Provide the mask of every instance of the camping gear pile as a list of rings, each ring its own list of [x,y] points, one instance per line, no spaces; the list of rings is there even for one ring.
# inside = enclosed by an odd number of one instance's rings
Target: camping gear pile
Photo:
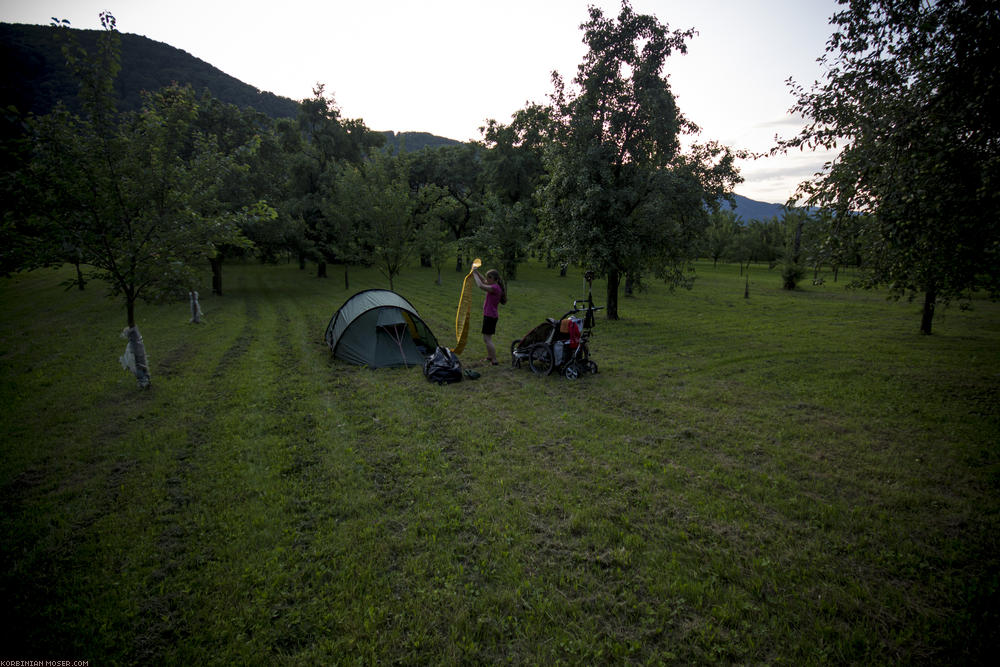
[[[389,290],[371,289],[354,294],[336,311],[326,330],[325,339],[335,357],[347,362],[372,368],[422,366],[427,379],[442,385],[466,379],[474,379],[480,376],[475,371],[462,369],[461,362],[452,350],[438,345],[436,338],[411,304],[402,296]]]
[[[536,374],[549,375],[555,370],[568,379],[576,379],[585,373],[597,374],[598,370],[597,364],[590,357],[588,342],[594,325],[594,313],[602,308],[594,306],[590,296],[585,301],[575,300],[572,309],[559,318],[548,318],[520,339],[513,341],[511,346],[512,364],[516,369],[525,364]]]
[[[425,377],[430,381],[445,384],[480,377],[474,370],[463,370],[458,355],[467,340],[469,325],[469,300],[465,284],[456,321],[457,344],[455,349],[439,346],[437,340],[411,303],[392,290],[372,289],[356,293],[338,309],[328,324],[325,339],[335,357],[348,362],[373,368],[422,365]],[[511,345],[512,364],[517,369],[526,363],[535,374],[548,375],[555,371],[569,379],[577,379],[581,374],[598,372],[597,364],[591,359],[588,344],[594,324],[594,313],[603,307],[594,307],[592,297],[588,296],[586,300],[574,300],[572,309],[559,318],[548,318]],[[476,259],[474,268],[481,263]]]

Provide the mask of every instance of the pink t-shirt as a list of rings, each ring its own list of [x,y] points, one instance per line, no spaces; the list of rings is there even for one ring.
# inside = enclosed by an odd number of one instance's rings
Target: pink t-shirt
[[[498,318],[498,308],[502,293],[502,289],[499,284],[487,285],[487,290],[483,308],[483,312],[484,316]]]

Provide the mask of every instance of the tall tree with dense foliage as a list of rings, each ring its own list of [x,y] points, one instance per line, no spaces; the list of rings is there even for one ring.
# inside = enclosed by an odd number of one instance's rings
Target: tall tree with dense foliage
[[[534,196],[545,171],[543,152],[550,138],[551,116],[549,109],[538,105],[530,105],[515,113],[510,124],[504,125],[490,119],[482,129],[486,150],[482,156],[484,185],[487,192],[483,202],[484,214],[468,243],[476,251],[495,258],[506,280],[516,279],[517,265],[527,257],[531,243],[536,235],[537,219],[534,208]]]
[[[830,19],[835,28],[821,61],[826,67],[824,80],[807,89],[791,83],[798,100],[792,110],[810,121],[798,136],[780,142],[776,150],[810,147],[840,148],[840,154],[814,179],[802,185],[801,192],[810,204],[834,208],[842,214],[834,220],[848,222],[848,211],[868,214],[832,231],[858,234],[864,253],[862,287],[887,286],[895,297],[924,295],[920,333],[931,334],[935,306],[982,288],[995,297],[1000,296],[1000,220],[996,213],[1000,199],[1000,110],[1000,5],[992,0],[839,0],[844,7]]]
[[[607,318],[618,319],[618,292],[622,276],[648,269],[672,285],[690,285],[690,260],[695,257],[709,211],[738,180],[730,151],[711,142],[682,153],[680,135],[699,131],[679,110],[664,70],[667,57],[676,52],[684,53],[694,30],[671,32],[653,16],[636,14],[625,1],[616,20],[605,16],[599,8],[590,7],[590,19],[582,26],[588,51],[569,88],[558,73],[553,75],[553,141],[545,157],[549,181],[541,190],[543,238],[551,250],[567,259],[581,262],[607,277]]]
[[[274,254],[274,240],[282,234],[278,213],[274,206],[283,198],[286,175],[284,156],[278,145],[271,118],[253,109],[242,109],[212,97],[206,92],[199,101],[195,127],[204,134],[215,137],[219,150],[230,159],[230,167],[222,177],[219,198],[221,206],[237,215],[242,235],[241,244],[215,243],[209,257],[212,273],[212,293],[222,296],[222,267],[224,258],[246,254],[253,239],[261,239],[262,246],[255,249],[263,253]]]
[[[338,180],[338,190],[348,197],[340,201],[345,218],[353,221],[363,258],[376,266],[388,280],[390,290],[394,288],[394,280],[417,250],[417,202],[409,184],[406,159],[379,151],[359,165],[345,165]]]
[[[326,95],[325,87],[318,83],[313,92],[313,97],[302,101],[297,121],[303,140],[290,166],[289,204],[286,209],[292,217],[302,222],[309,252],[318,265],[317,276],[326,277],[327,262],[349,262],[340,245],[340,221],[328,219],[324,211],[329,210],[330,194],[324,189],[336,180],[343,165],[360,165],[370,150],[384,143],[384,137],[368,129],[361,119],[344,119],[334,99]]]
[[[704,250],[708,257],[713,260],[713,265],[717,265],[719,259],[725,257],[734,250],[736,239],[740,229],[740,219],[735,212],[730,209],[720,209],[720,210],[712,212],[704,240]]]
[[[69,63],[80,81],[85,117],[73,115],[63,108],[29,121],[33,147],[27,176],[36,198],[33,216],[40,234],[52,248],[60,244],[79,249],[89,274],[104,281],[124,301],[128,334],[140,384],[148,386],[149,378],[135,316],[136,303],[188,292],[214,243],[239,243],[241,238],[235,215],[221,207],[217,196],[223,175],[233,167],[230,159],[219,151],[216,138],[195,130],[198,106],[191,88],[172,87],[148,95],[140,112],[119,113],[112,84],[119,67],[118,38],[113,15],[101,14],[103,30],[95,53],[78,52],[70,42],[65,50]]]
[[[482,162],[479,146],[468,143],[459,145],[422,149],[408,157],[408,170],[411,188],[416,192],[427,186],[437,186],[439,192],[452,201],[441,212],[443,222],[448,225],[456,242],[467,238],[481,218],[483,205]],[[459,252],[456,258],[456,270],[465,271],[468,267]]]

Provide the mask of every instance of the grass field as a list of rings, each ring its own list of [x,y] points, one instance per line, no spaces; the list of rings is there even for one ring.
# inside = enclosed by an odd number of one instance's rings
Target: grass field
[[[151,362],[153,388],[143,392],[119,365],[124,311],[94,283],[83,293],[61,289],[61,272],[41,271],[0,281],[0,450],[2,658],[46,657],[102,664],[563,663],[927,664],[987,662],[1000,640],[1000,305],[978,300],[971,311],[939,310],[933,337],[918,336],[919,306],[828,282],[784,293],[777,272],[754,266],[749,300],[736,267],[702,264],[694,290],[671,294],[659,283],[621,303],[622,321],[598,321],[590,349],[602,372],[574,382],[508,367],[478,367],[482,378],[447,386],[429,384],[418,369],[369,371],[332,360],[321,338],[332,313],[356,290],[387,285],[375,271],[353,270],[350,291],[336,270],[324,281],[291,265],[226,267],[224,297],[203,298],[206,324],[190,325],[187,304],[139,307],[137,316]],[[548,316],[560,316],[583,291],[582,279],[532,265],[513,284],[497,330],[500,351]],[[447,271],[441,288],[431,270],[413,267],[395,283],[445,345],[452,342],[460,276]],[[465,361],[485,356],[479,336],[472,336]]]

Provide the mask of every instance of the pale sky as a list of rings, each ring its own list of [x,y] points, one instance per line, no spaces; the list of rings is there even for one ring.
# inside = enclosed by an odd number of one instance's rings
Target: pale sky
[[[602,7],[606,16],[617,16],[621,0],[286,0],[282,2],[191,0],[0,0],[0,22],[48,24],[52,17],[69,20],[74,28],[97,29],[101,10],[113,12],[120,32],[139,34],[183,50],[254,87],[296,100],[310,97],[315,83],[323,82],[346,118],[360,118],[373,130],[422,131],[463,141],[482,138],[478,130],[489,117],[505,123],[528,102],[547,103],[553,69],[571,81],[585,52],[580,25],[587,20],[587,5]],[[715,140],[735,148],[763,151],[772,146],[774,135],[791,136],[802,124],[786,114],[794,101],[784,82],[790,77],[808,85],[822,75],[816,63],[833,29],[827,22],[836,9],[836,0],[631,0],[635,12],[653,14],[671,29],[698,29],[686,55],[674,54],[665,66],[682,112],[702,128],[698,141]],[[820,169],[828,155],[796,152],[792,155],[739,163],[745,181],[735,191],[762,202],[783,203],[801,182]]]

